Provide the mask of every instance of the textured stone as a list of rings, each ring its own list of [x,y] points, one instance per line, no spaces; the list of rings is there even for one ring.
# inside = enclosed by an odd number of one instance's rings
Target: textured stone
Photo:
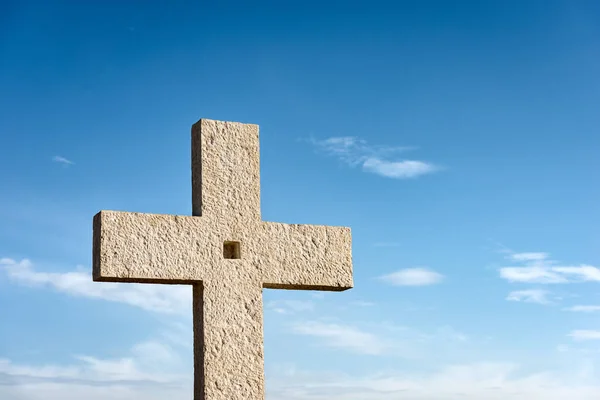
[[[341,291],[353,287],[350,228],[341,227],[287,224],[261,221],[260,212],[260,179],[258,126],[202,119],[192,127],[192,194],[193,216],[178,216],[110,211],[101,211],[94,218],[93,279],[97,281],[173,284],[192,284],[193,292],[195,400],[264,400],[264,376],[262,288]]]

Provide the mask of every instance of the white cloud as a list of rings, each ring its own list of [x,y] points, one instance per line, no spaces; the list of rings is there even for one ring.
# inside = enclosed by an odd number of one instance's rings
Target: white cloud
[[[165,385],[134,383],[128,382],[110,385],[100,385],[96,383],[78,383],[61,381],[57,379],[56,381],[11,384],[5,385],[0,384],[0,398],[4,400],[102,400],[110,399],[115,400],[145,399],[150,400],[162,400],[166,399],[177,400],[186,400],[192,398],[192,383],[177,385]]]
[[[552,271],[562,274],[569,277],[571,281],[587,281],[600,282],[600,269],[596,267],[588,265],[582,265],[578,266],[561,266],[553,267]]]
[[[72,165],[75,163],[65,157],[59,156],[54,156],[52,159],[52,161],[65,165],[65,166]]]
[[[160,383],[164,384],[181,380],[184,375],[172,374],[167,373],[169,368],[177,365],[180,361],[171,348],[159,342],[150,341],[137,344],[132,348],[131,354],[126,357],[114,359],[102,359],[87,355],[77,355],[73,357],[77,362],[66,366],[62,365],[50,364],[39,366],[32,366],[16,364],[7,359],[0,359],[0,374],[7,376],[14,381],[37,382],[48,380],[65,380],[73,382],[102,382],[106,383],[133,382]]]
[[[600,282],[600,269],[596,267],[584,264],[577,266],[569,266],[559,265],[556,261],[549,259],[548,253],[534,252],[529,253],[511,253],[507,258],[515,262],[523,264],[523,266],[508,266],[500,268],[500,276],[505,279],[511,282],[547,284],[554,284],[578,282]]]
[[[176,385],[134,384],[128,382],[110,385],[99,385],[95,383],[74,383],[57,380],[50,382],[40,382],[3,385],[0,382],[0,398],[4,400],[102,400],[110,399],[115,400],[129,400],[133,399],[160,400],[168,399],[173,400],[187,400],[193,397],[192,384]]]
[[[562,400],[566,399],[593,400],[600,398],[600,388],[590,371],[590,365],[570,366],[568,373],[545,371],[523,373],[517,364],[497,362],[478,362],[480,363],[439,365],[433,370],[421,372],[411,371],[371,371],[364,374],[349,374],[319,369],[308,373],[290,364],[283,368],[267,368],[267,400],[395,400],[399,399],[424,400]],[[0,360],[0,398],[8,400],[76,400],[80,399],[99,400],[108,399],[125,400],[142,398],[153,400],[165,399],[184,400],[192,398],[192,371],[181,374],[172,374],[170,365],[149,373],[149,366],[159,364],[161,351],[156,361],[143,361],[133,349],[130,355],[112,360],[105,360],[92,357],[81,357],[69,365],[20,365],[7,360]],[[154,353],[157,349],[156,344],[140,346],[143,352]]]
[[[513,260],[514,261],[539,261],[544,260],[548,258],[548,253],[540,252],[526,252],[524,253],[516,253],[510,254],[509,258]]]
[[[575,305],[575,306],[564,308],[565,311],[578,312],[582,312],[587,313],[596,312],[600,311],[600,305]]]
[[[387,161],[377,158],[367,158],[363,164],[363,169],[368,172],[372,172],[376,174],[390,178],[403,179],[414,178],[437,171],[439,169],[431,164],[421,161],[412,160],[394,161]]]
[[[182,348],[189,352],[193,347],[193,322],[189,313],[188,316],[189,319],[184,322],[165,322],[166,326],[160,333],[160,337],[172,346]]]
[[[556,351],[561,353],[565,353],[570,351],[570,347],[567,345],[561,345],[563,344],[556,346]]]
[[[2,258],[0,262],[0,271],[4,271],[10,280],[21,285],[49,287],[60,292],[79,297],[85,297],[123,303],[150,311],[165,313],[188,313],[192,302],[191,287],[178,285],[139,284],[103,282],[93,282],[90,271],[77,270],[68,272],[40,272],[35,270],[31,262],[25,258],[18,262],[8,258]]]
[[[568,399],[593,400],[600,398],[600,386],[586,374],[585,368],[577,368],[575,372],[564,374],[548,371],[541,371],[525,374],[515,363],[481,362],[477,363],[441,366],[430,372],[373,371],[364,375],[351,375],[338,372],[321,371],[305,372],[293,366],[274,369],[273,373],[267,373],[267,400],[396,400],[400,399],[421,400],[560,400]],[[0,381],[0,398],[8,400],[99,400],[108,399],[125,400],[142,398],[153,400],[165,399],[182,400],[192,399],[191,380],[181,379],[180,383],[164,384],[149,382],[124,382],[110,385],[54,379],[41,382],[9,382],[8,386]],[[37,367],[27,367],[33,370]]]
[[[295,324],[292,329],[294,333],[311,336],[319,337],[325,340],[326,345],[332,347],[343,348],[356,353],[372,355],[378,355],[383,353],[388,347],[384,341],[375,335],[358,329],[353,327],[329,323],[311,321]]]
[[[542,284],[565,283],[569,282],[567,278],[551,270],[551,268],[533,266],[531,267],[504,267],[500,269],[500,276],[505,279],[512,282],[535,283]]]
[[[457,330],[450,326],[443,326],[438,328],[435,335],[431,336],[432,340],[443,343],[452,342],[465,342],[469,340],[469,337],[465,334],[461,332],[457,331]]]
[[[568,336],[577,341],[594,340],[600,340],[600,331],[594,330],[574,330],[568,334]]]
[[[429,331],[423,331],[403,326],[398,326],[388,322],[379,324],[351,325],[337,322],[318,320],[311,320],[296,323],[291,325],[291,332],[297,334],[316,338],[321,345],[350,353],[374,356],[381,356],[422,361],[429,359],[436,362],[442,357],[453,357],[453,352],[456,355],[472,344],[467,335],[449,326],[442,326]]]
[[[411,372],[381,372],[368,374],[364,376],[351,376],[339,373],[304,373],[296,370],[290,377],[280,374],[281,378],[273,381],[268,398],[275,400],[363,400],[396,400],[400,399],[421,400],[560,400],[568,399],[593,400],[600,398],[600,386],[588,376],[585,367],[572,373],[562,374],[545,371],[526,374],[521,373],[518,365],[512,363],[482,362],[480,363],[449,365],[441,367],[434,371],[421,373]]]
[[[312,311],[314,310],[314,303],[310,301],[294,300],[274,300],[266,303],[265,306],[266,309],[270,309],[278,313],[282,314],[299,313],[299,312]]]
[[[420,161],[408,160],[393,162],[386,161],[376,158],[368,158],[363,163],[363,168],[365,171],[372,172],[385,177],[402,179],[413,178],[429,173],[433,172],[437,169],[433,165]]]
[[[409,268],[400,270],[390,274],[379,277],[379,279],[396,286],[420,286],[431,285],[439,283],[444,279],[443,275],[429,269],[420,267],[418,268]]]
[[[186,392],[191,392],[191,373],[182,372],[190,366],[185,366],[169,346],[154,340],[135,345],[127,356],[113,359],[103,359],[87,355],[73,356],[73,363],[66,365],[51,364],[41,365],[27,365],[15,363],[7,359],[0,359],[0,398],[10,400],[37,400],[90,399],[97,400],[109,398],[114,399],[148,398],[158,400],[168,394],[174,394],[176,399],[182,399],[189,396]]]
[[[547,291],[538,289],[530,289],[528,290],[513,291],[509,293],[506,299],[507,301],[525,302],[543,304],[549,304],[550,302],[547,297],[548,293]]]
[[[409,147],[394,147],[372,146],[368,145],[366,141],[353,137],[333,137],[325,140],[311,140],[313,145],[327,153],[340,159],[340,160],[353,167],[359,165],[364,171],[377,174],[388,178],[403,179],[414,178],[437,171],[439,168],[430,163],[416,160],[388,160],[395,153],[413,149]]]

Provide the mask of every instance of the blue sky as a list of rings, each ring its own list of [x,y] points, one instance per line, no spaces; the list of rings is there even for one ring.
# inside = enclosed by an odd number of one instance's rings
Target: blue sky
[[[98,283],[91,282],[92,216],[101,209],[190,215],[190,126],[202,117],[260,124],[262,207],[264,220],[352,227],[355,288],[343,293],[265,291],[265,364],[268,400],[525,399],[600,399],[600,290],[600,191],[597,184],[600,113],[600,6],[594,1],[531,1],[395,2],[220,2],[220,6],[175,2],[3,2],[0,6],[0,307],[0,398],[9,400],[66,399],[190,399],[192,372],[191,287]]]

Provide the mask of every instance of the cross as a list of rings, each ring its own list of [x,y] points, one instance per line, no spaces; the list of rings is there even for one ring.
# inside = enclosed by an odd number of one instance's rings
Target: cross
[[[260,209],[259,129],[257,125],[202,119],[192,126],[192,216],[180,216],[111,211],[100,211],[93,219],[93,281],[168,284],[191,284],[193,289],[194,369],[194,400],[264,400],[263,314],[262,288],[337,291],[353,288],[350,228],[341,227],[289,224],[261,221]]]

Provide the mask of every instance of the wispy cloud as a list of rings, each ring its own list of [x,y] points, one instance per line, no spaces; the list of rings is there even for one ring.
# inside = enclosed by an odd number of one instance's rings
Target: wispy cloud
[[[191,380],[189,375],[184,373],[187,366],[170,347],[160,342],[149,341],[136,344],[126,356],[112,359],[100,358],[88,355],[74,355],[70,364],[53,364],[35,365],[19,364],[7,359],[0,358],[0,398],[15,399],[50,399],[50,400],[83,398],[97,400],[108,398],[115,399],[140,398],[160,399],[168,393],[178,392],[179,396],[191,388]]]
[[[91,271],[78,270],[67,272],[41,272],[35,270],[32,263],[27,259],[17,261],[3,257],[0,261],[0,271],[4,272],[10,280],[18,284],[37,287],[48,287],[60,292],[79,297],[84,297],[122,303],[141,308],[150,311],[164,313],[187,313],[191,308],[191,290],[190,286],[143,284],[113,283],[109,282],[92,282]]]
[[[399,286],[423,286],[436,284],[441,282],[444,277],[443,275],[427,268],[417,267],[419,268],[412,268],[402,269],[393,273],[382,276],[377,278],[392,285]]]
[[[527,400],[531,399],[558,400],[570,399],[589,400],[600,398],[600,387],[595,380],[587,375],[587,365],[577,366],[574,371],[567,373],[545,371],[525,372],[517,363],[487,362],[479,362],[468,364],[454,364],[442,366],[431,372],[405,371],[375,371],[363,376],[329,373],[311,373],[295,370],[293,376],[284,376],[280,373],[273,381],[271,395],[276,400],[319,400],[323,399],[340,400],[356,400],[360,399],[381,400],[409,399],[414,400],[482,400]]]
[[[364,161],[362,166],[365,171],[374,173],[385,177],[401,179],[413,178],[436,171],[436,169],[433,165],[422,161],[408,160],[391,162],[376,158],[369,158]]]
[[[52,158],[52,162],[53,161],[66,166],[73,165],[74,163],[74,162],[64,157],[60,156],[55,156]]]
[[[274,300],[266,303],[265,308],[281,314],[287,314],[303,312],[309,311],[313,311],[315,307],[315,303],[311,301],[293,300]]]
[[[517,363],[485,362],[466,364],[443,364],[431,371],[376,370],[361,374],[349,374],[336,371],[305,371],[293,365],[279,366],[267,374],[267,398],[275,400],[356,400],[360,399],[381,400],[396,400],[402,398],[414,400],[527,400],[531,399],[558,400],[570,399],[593,400],[600,398],[600,387],[595,380],[587,375],[587,366],[576,366],[568,373],[542,371],[524,372]],[[175,383],[159,383],[122,380],[112,385],[100,384],[95,380],[74,381],[57,378],[48,378],[41,382],[33,383],[23,377],[4,386],[0,380],[0,399],[43,400],[101,400],[105,399],[124,400],[141,398],[151,400],[192,398],[191,379],[179,378]],[[43,366],[14,364],[4,359],[4,370],[20,368],[38,375]],[[59,368],[70,369],[67,375],[81,370],[85,362]]]
[[[371,371],[365,374],[349,374],[333,371],[305,371],[293,366],[274,369],[272,374],[267,374],[267,398],[275,400],[356,400],[361,399],[384,400],[395,400],[402,398],[417,400],[481,400],[527,400],[531,399],[558,400],[570,399],[593,400],[600,398],[600,386],[591,378],[585,375],[585,366],[575,368],[574,372],[566,374],[538,371],[524,373],[516,363],[480,362],[479,363],[443,365],[430,372],[406,371]],[[78,399],[95,400],[109,399],[121,400],[142,398],[151,400],[191,398],[191,379],[181,378],[175,383],[164,384],[160,383],[122,380],[117,384],[98,384],[97,380],[72,381],[59,378],[47,378],[42,382],[36,378],[35,383],[22,377],[6,385],[0,384],[0,399],[49,400],[74,400]],[[3,369],[13,372],[17,367],[30,374],[39,374],[44,367],[32,365],[16,365],[5,359]],[[70,375],[82,370],[85,361],[74,365],[58,368],[69,369],[63,374]]]
[[[329,347],[344,348],[356,353],[372,355],[378,355],[383,353],[388,347],[384,341],[375,335],[367,332],[362,331],[354,327],[336,324],[311,321],[300,323],[293,325],[293,332],[299,334],[318,337],[322,338]]]
[[[564,308],[565,311],[578,312],[586,313],[599,312],[600,310],[600,305],[575,305],[575,306]]]
[[[600,331],[596,330],[574,330],[568,334],[568,336],[577,341],[598,340],[600,340]]]
[[[114,359],[103,359],[87,355],[76,355],[72,358],[78,362],[68,365],[47,365],[34,367],[15,364],[8,359],[0,359],[0,373],[19,380],[33,381],[54,380],[66,380],[74,382],[116,382],[167,383],[181,378],[181,376],[169,374],[165,367],[180,363],[179,357],[170,347],[160,342],[150,341],[137,344],[131,349],[130,354],[126,357]],[[157,369],[161,369],[160,373],[152,373]]]
[[[540,252],[525,252],[523,253],[514,253],[509,255],[509,258],[513,260],[514,261],[538,261],[547,260],[549,255],[548,253]]]
[[[360,166],[365,171],[389,178],[402,179],[415,178],[420,176],[438,171],[439,167],[424,161],[403,159],[398,159],[396,154],[415,149],[412,147],[399,147],[371,146],[366,141],[353,137],[348,136],[346,137],[334,137],[322,140],[311,139],[311,143],[320,150],[331,156],[335,156],[343,162],[352,167]]]
[[[466,342],[470,339],[466,334],[457,330],[450,326],[443,326],[438,328],[436,333],[433,337],[437,340],[443,342]]]
[[[350,353],[374,356],[396,357],[406,359],[422,361],[426,359],[439,360],[442,356],[451,356],[452,351],[462,352],[473,343],[466,334],[457,330],[450,326],[443,326],[427,331],[404,326],[399,326],[389,322],[381,323],[368,323],[356,324],[327,320],[308,320],[294,323],[290,327],[291,332],[300,335],[316,338],[321,345]]]
[[[530,289],[528,290],[513,291],[509,293],[506,299],[509,301],[524,302],[541,304],[545,305],[550,303],[547,297],[549,292],[544,290],[538,289]]]
[[[501,277],[509,281],[513,282],[536,283],[542,284],[563,283],[567,283],[569,280],[564,276],[555,272],[550,268],[535,266],[530,267],[505,267],[500,270]]]
[[[536,252],[528,253],[513,253],[507,256],[509,260],[523,265],[521,266],[508,266],[500,268],[500,276],[505,279],[512,282],[547,284],[555,284],[577,282],[600,282],[600,269],[596,267],[584,264],[576,266],[566,266],[558,264],[555,260],[550,259],[548,253]]]

